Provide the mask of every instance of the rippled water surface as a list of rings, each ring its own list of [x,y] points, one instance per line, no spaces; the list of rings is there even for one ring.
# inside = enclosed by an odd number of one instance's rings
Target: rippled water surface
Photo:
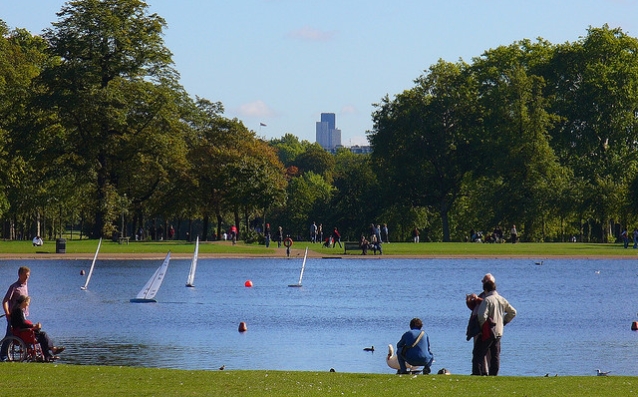
[[[141,260],[98,260],[87,292],[79,288],[86,282],[79,270],[90,268],[90,260],[0,261],[0,278],[3,292],[16,278],[19,265],[30,266],[31,320],[41,321],[56,343],[67,346],[60,362],[78,364],[123,365],[193,369],[216,369],[224,364],[227,369],[326,370],[333,368],[341,372],[394,373],[384,362],[388,344],[396,344],[413,316],[423,319],[435,356],[434,370],[444,367],[455,373],[470,373],[471,345],[464,337],[469,312],[464,303],[465,293],[479,292],[481,278],[486,271],[495,274],[498,289],[520,313],[506,328],[502,343],[501,375],[593,375],[596,369],[611,370],[613,374],[638,375],[638,334],[630,329],[637,317],[638,263],[633,260],[569,260],[547,259],[539,267],[530,259],[375,259],[307,259],[302,288],[288,288],[298,280],[302,259],[200,259],[194,288],[185,288],[189,264],[188,260],[172,260],[155,304],[129,303],[162,261]],[[240,334],[236,329],[241,321],[247,322],[248,331]],[[245,280],[253,281],[254,288],[243,287]],[[362,351],[372,344],[376,349],[373,353]]]

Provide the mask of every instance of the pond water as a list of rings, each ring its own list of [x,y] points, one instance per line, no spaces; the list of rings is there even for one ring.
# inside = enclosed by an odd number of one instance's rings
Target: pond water
[[[499,292],[518,310],[518,316],[506,327],[502,342],[501,375],[593,375],[598,367],[618,375],[638,375],[638,334],[630,329],[637,316],[638,265],[635,260],[546,259],[540,267],[531,259],[388,259],[381,257],[361,259],[308,259],[301,288],[288,288],[298,280],[302,259],[200,259],[194,288],[185,287],[189,260],[172,260],[163,284],[156,297],[157,303],[129,303],[162,262],[147,260],[98,260],[88,290],[80,290],[86,278],[79,271],[88,270],[91,261],[80,260],[0,261],[0,280],[4,280],[3,292],[16,278],[19,265],[31,267],[29,288],[32,299],[30,319],[41,322],[57,344],[68,347],[59,362],[73,364],[121,365],[189,369],[216,369],[225,364],[226,369],[308,370],[371,373],[395,373],[384,363],[388,344],[396,344],[414,316],[423,319],[435,356],[434,371],[444,367],[457,374],[470,374],[472,342],[465,341],[465,330],[469,314],[464,302],[465,293],[480,292],[482,276],[488,271],[495,275]],[[249,331],[238,333],[238,324],[246,321]],[[253,288],[244,287],[245,280],[252,280]],[[369,346],[376,346],[373,353],[362,350]]]

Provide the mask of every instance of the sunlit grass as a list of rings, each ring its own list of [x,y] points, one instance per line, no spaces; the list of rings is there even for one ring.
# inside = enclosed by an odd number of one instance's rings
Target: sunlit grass
[[[485,256],[530,257],[538,258],[559,256],[570,257],[623,256],[638,257],[638,251],[631,248],[624,249],[622,244],[578,243],[519,243],[515,244],[459,243],[419,243],[403,242],[383,244],[383,255],[414,256],[430,256],[435,257],[458,256],[481,257]],[[125,254],[148,253],[164,254],[169,251],[174,253],[191,254],[194,249],[194,243],[181,240],[159,241],[132,241],[128,244],[122,244],[109,240],[104,240],[100,252]],[[204,254],[228,254],[284,257],[286,252],[284,247],[278,248],[276,243],[271,243],[270,248],[257,244],[247,244],[240,240],[235,246],[229,241],[201,242],[199,253]],[[0,254],[21,254],[56,253],[56,241],[46,241],[42,247],[34,247],[30,241],[0,241]],[[306,247],[322,256],[344,256],[344,250],[338,246],[334,248],[327,248],[318,243],[314,244],[304,241],[296,241],[292,247],[295,256],[300,255]],[[81,254],[94,253],[97,246],[97,240],[66,239],[66,254]],[[360,256],[361,250],[347,252],[347,256]]]
[[[638,378],[619,376],[598,377],[593,375],[589,377],[474,377],[466,375],[430,375],[400,376],[388,374],[336,373],[307,371],[301,372],[279,371],[202,371],[146,368],[65,365],[26,363],[1,363],[0,368],[2,375],[2,395],[55,396],[225,396],[249,395],[253,397],[264,396],[336,396],[349,395],[372,396],[412,396],[416,395],[443,396],[629,396],[638,392]]]

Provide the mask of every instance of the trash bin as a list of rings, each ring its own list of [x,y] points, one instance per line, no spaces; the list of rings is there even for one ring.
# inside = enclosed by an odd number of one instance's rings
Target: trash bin
[[[56,253],[66,253],[66,239],[62,238],[58,239],[56,239]]]

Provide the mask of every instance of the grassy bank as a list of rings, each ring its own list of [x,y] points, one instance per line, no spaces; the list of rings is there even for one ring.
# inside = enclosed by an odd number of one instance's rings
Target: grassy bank
[[[638,257],[638,251],[631,248],[624,249],[622,244],[566,243],[527,243],[505,244],[455,243],[405,243],[383,244],[384,255],[412,256],[485,256],[532,257],[541,259],[545,257],[562,256],[566,257],[621,256]],[[104,240],[100,253],[131,254],[165,253],[169,251],[174,253],[192,254],[195,244],[183,240],[155,242],[144,241],[127,244]],[[224,254],[285,256],[285,247],[277,248],[276,243],[267,248],[262,245],[239,242],[234,245],[227,241],[203,242],[200,246],[200,254]],[[42,247],[34,247],[30,241],[0,241],[0,254],[26,254],[47,253],[52,254],[56,252],[56,241],[46,241]],[[66,254],[87,254],[94,253],[97,246],[97,240],[74,240],[66,239]],[[296,250],[303,250],[307,246],[319,256],[344,256],[343,248],[326,248],[321,245],[302,241],[295,242],[292,248]],[[347,255],[360,255],[361,251],[349,251]]]
[[[638,378],[614,376],[602,377],[484,377],[432,375],[408,376],[319,372],[253,371],[197,371],[122,367],[78,366],[26,363],[1,363],[0,370],[3,374],[0,395],[57,396],[227,396],[247,395],[254,396],[329,396],[333,395],[396,396],[424,395],[431,396],[596,396],[627,396],[638,391]]]

